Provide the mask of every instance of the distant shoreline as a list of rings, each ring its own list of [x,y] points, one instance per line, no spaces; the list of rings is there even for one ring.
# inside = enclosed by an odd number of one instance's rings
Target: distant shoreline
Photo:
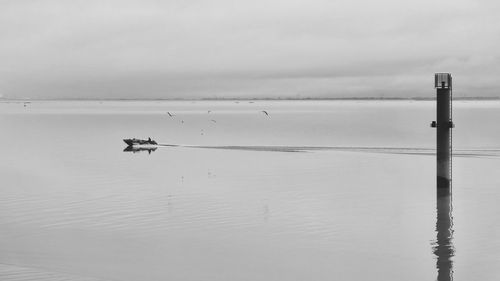
[[[106,98],[102,99],[94,98],[83,99],[79,98],[55,99],[33,99],[29,98],[9,99],[4,98],[0,100],[0,102],[20,102],[43,101],[433,101],[437,99],[433,98],[422,98],[418,97],[406,98],[390,98],[368,97],[354,98],[356,97],[351,97],[347,98],[164,98],[166,99],[158,98],[144,98],[138,99],[130,98],[110,99]],[[500,100],[500,97],[454,97],[453,100],[456,101],[496,101]]]

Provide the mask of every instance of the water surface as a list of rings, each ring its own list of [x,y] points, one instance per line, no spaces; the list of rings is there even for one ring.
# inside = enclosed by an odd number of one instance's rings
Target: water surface
[[[0,205],[0,280],[409,280],[447,280],[498,280],[500,276],[499,241],[500,226],[497,222],[500,180],[495,176],[500,167],[500,131],[494,129],[500,117],[500,102],[455,102],[455,112],[453,197],[439,197],[435,185],[434,130],[428,126],[434,118],[434,103],[402,101],[370,102],[350,101],[246,101],[48,102],[0,103],[1,154],[0,175],[2,179]],[[152,138],[165,145],[151,152],[124,152],[125,145],[120,139],[132,137]]]

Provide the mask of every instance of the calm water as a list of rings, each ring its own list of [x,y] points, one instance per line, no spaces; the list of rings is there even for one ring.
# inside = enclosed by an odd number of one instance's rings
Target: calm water
[[[500,203],[500,129],[500,102],[455,102],[454,146],[455,150],[453,194],[436,194],[434,146],[435,131],[428,126],[434,118],[434,102],[387,101],[383,102],[326,101],[120,102],[58,102],[0,103],[0,179],[0,280],[404,280],[500,280]],[[160,143],[182,145],[175,147],[161,147],[151,152],[124,152],[123,137],[153,138]]]

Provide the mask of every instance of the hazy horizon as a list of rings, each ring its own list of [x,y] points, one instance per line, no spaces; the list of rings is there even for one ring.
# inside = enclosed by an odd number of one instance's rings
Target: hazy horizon
[[[250,97],[235,97],[207,98],[202,97],[196,98],[185,98],[181,97],[165,98],[143,98],[139,97],[135,98],[110,98],[106,97],[102,98],[75,97],[71,98],[9,98],[1,97],[0,102],[17,102],[54,101],[103,101],[163,101],[250,101],[321,101],[389,101],[432,101],[436,100],[435,97],[342,97],[320,98],[322,97],[314,98],[274,97],[264,97],[260,98]],[[500,97],[454,97],[453,100],[470,101],[493,101],[500,100]]]
[[[499,97],[500,52],[498,48],[500,27],[496,24],[500,6],[496,1],[421,1],[408,3],[392,0],[374,2],[341,0],[337,1],[316,0],[235,2],[226,0],[209,1],[105,0],[51,1],[0,1],[0,99],[224,99],[377,98],[433,98],[433,73],[450,72],[454,76],[454,97]]]

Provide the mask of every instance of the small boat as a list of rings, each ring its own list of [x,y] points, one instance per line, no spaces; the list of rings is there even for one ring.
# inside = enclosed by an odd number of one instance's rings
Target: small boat
[[[129,146],[150,145],[158,145],[158,143],[150,138],[147,140],[133,138],[131,139],[123,139],[124,142]]]

